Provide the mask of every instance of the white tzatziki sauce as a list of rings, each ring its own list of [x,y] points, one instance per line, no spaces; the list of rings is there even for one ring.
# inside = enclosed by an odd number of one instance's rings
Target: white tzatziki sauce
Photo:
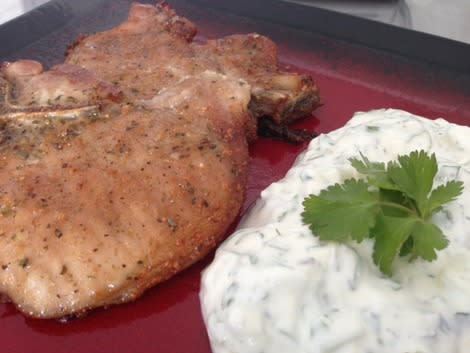
[[[388,109],[356,114],[344,127],[314,139],[284,178],[268,187],[240,224],[239,229],[220,246],[213,262],[203,273],[200,296],[203,315],[213,353],[470,353],[470,128],[449,123],[442,119],[430,120],[401,111]],[[404,256],[394,261],[392,278],[385,277],[372,262],[372,240],[342,244],[320,241],[301,221],[302,200],[310,194],[318,194],[322,189],[351,177],[359,177],[347,159],[364,154],[371,161],[387,161],[420,149],[435,154],[439,165],[435,186],[451,180],[464,181],[464,192],[456,201],[446,204],[433,220],[449,238],[449,246],[438,253],[437,261],[429,262],[419,259],[412,263]]]

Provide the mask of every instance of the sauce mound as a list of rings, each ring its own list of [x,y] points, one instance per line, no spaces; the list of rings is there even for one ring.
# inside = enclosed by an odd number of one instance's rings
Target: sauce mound
[[[356,114],[344,127],[314,139],[283,179],[269,186],[242,221],[237,231],[220,246],[213,262],[203,273],[200,294],[203,315],[214,353],[311,353],[451,353],[467,353],[470,342],[470,128],[450,123],[442,119],[431,120],[399,110],[386,109]],[[358,175],[349,162],[349,158],[359,158],[361,153],[373,161],[389,161],[414,150],[422,150],[436,154],[439,170],[435,180],[436,186],[451,180],[461,180],[464,184],[463,194],[436,214],[432,220],[445,232],[450,245],[438,253],[437,261],[429,262],[419,259],[412,263],[404,256],[394,261],[392,278],[385,277],[372,262],[372,241],[342,244],[319,241],[301,221],[302,199],[333,184]]]

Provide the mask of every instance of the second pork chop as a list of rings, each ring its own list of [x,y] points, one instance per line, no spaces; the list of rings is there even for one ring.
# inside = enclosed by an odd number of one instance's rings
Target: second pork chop
[[[161,3],[155,6],[134,3],[131,8],[128,20],[114,29],[81,38],[69,49],[67,59],[68,64],[77,65],[99,74],[101,78],[119,87],[128,99],[135,101],[150,99],[161,90],[171,86],[188,76],[196,75],[206,70],[218,72],[247,82],[252,86],[251,93],[250,110],[255,118],[270,116],[277,124],[286,123],[307,116],[320,104],[318,88],[310,76],[283,72],[279,68],[277,46],[269,39],[258,34],[234,35],[202,43],[192,42],[198,28],[190,21],[177,15],[167,4]]]

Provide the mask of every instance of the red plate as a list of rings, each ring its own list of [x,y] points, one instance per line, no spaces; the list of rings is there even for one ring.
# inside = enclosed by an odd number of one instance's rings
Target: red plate
[[[404,109],[416,114],[432,118],[443,117],[460,124],[470,124],[470,81],[468,75],[457,73],[363,47],[357,46],[315,34],[296,30],[292,28],[230,15],[175,1],[171,2],[179,12],[198,23],[202,37],[213,37],[238,32],[246,33],[253,31],[268,35],[278,43],[282,64],[288,69],[311,74],[321,89],[324,106],[317,110],[314,116],[296,125],[324,133],[342,126],[355,112],[385,107]],[[47,321],[24,318],[11,304],[0,304],[0,347],[2,352],[17,353],[31,352],[78,353],[111,352],[210,353],[210,347],[202,320],[198,296],[200,272],[211,261],[209,257],[172,279],[148,291],[135,302],[93,312],[84,318],[67,322]],[[26,56],[52,63],[53,59],[59,61],[64,48],[55,43],[70,43],[78,32],[91,32],[119,22],[127,11],[130,1],[107,1],[94,16],[74,19],[66,26],[8,56],[8,60]],[[278,141],[259,139],[251,148],[252,161],[244,212],[266,186],[283,176],[304,146],[294,146]]]

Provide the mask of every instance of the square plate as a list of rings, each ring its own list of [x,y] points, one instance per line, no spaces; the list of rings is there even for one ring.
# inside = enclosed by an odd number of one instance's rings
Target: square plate
[[[284,68],[312,75],[320,88],[324,105],[309,118],[296,124],[297,127],[312,129],[321,134],[340,127],[356,112],[388,107],[407,110],[413,113],[431,118],[443,117],[450,121],[470,126],[470,76],[464,64],[453,64],[452,52],[440,53],[446,60],[427,60],[416,55],[421,45],[425,45],[421,36],[401,30],[386,29],[371,22],[328,12],[328,20],[308,26],[307,18],[313,21],[326,14],[317,9],[304,9],[300,17],[296,6],[289,6],[269,0],[259,1],[220,2],[207,0],[187,1],[176,0],[168,2],[181,14],[199,25],[198,41],[235,33],[257,32],[270,37],[278,44],[281,63]],[[90,353],[107,351],[132,352],[163,352],[210,353],[210,348],[200,312],[198,295],[200,272],[211,260],[212,255],[172,279],[149,290],[135,302],[93,311],[85,318],[63,322],[25,318],[10,304],[0,304],[0,338],[2,351],[16,353],[32,351]],[[31,57],[49,66],[60,62],[67,47],[80,35],[108,29],[118,24],[126,18],[131,0],[66,0],[58,1],[54,0],[30,13],[0,27],[0,61]],[[295,146],[280,141],[260,139],[251,146],[252,163],[245,202],[241,214],[245,212],[266,186],[283,176],[305,145]],[[377,44],[377,34],[374,28],[381,28],[382,34],[397,44],[406,40],[408,44],[399,50]],[[448,40],[444,45],[457,50],[463,50],[457,43]],[[360,23],[361,32],[349,28]],[[226,234],[234,230],[236,221]],[[405,47],[413,47],[408,53]]]

